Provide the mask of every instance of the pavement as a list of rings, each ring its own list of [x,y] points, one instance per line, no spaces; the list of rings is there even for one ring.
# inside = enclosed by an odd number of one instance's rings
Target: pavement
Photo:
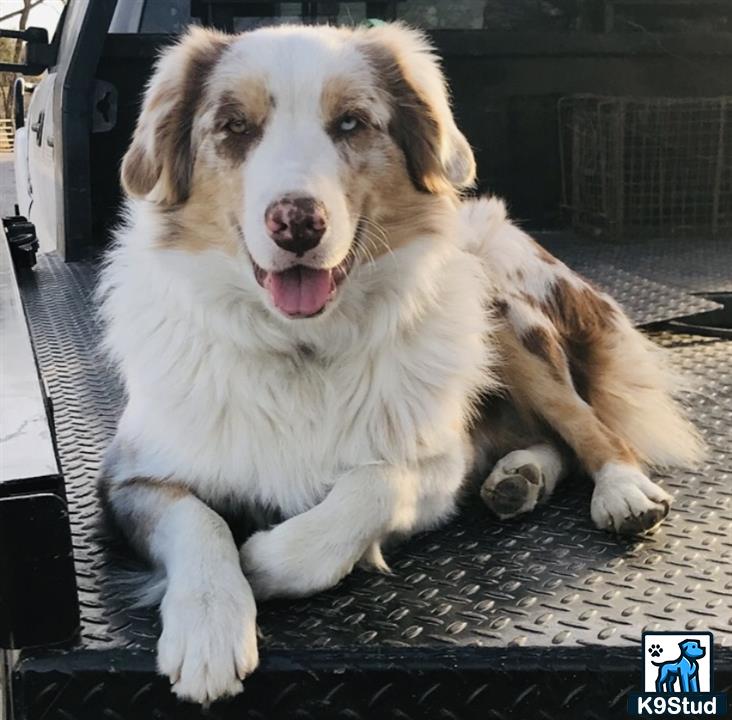
[[[0,216],[2,216],[14,213],[14,205],[16,198],[14,172],[14,157],[12,153],[6,153],[0,153]]]

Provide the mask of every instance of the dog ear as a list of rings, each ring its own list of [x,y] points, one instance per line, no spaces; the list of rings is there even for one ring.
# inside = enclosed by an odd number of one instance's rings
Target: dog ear
[[[475,159],[469,143],[457,127],[452,112],[444,76],[433,48],[423,33],[400,24],[386,24],[364,31],[366,55],[392,103],[391,135],[404,152],[412,181],[419,190],[436,193],[450,187],[459,190],[473,186],[475,179]]]
[[[177,44],[165,50],[158,60],[145,94],[141,112],[130,146],[122,161],[121,180],[124,189],[130,197],[146,198],[162,206],[172,206],[185,202],[189,196],[195,155],[192,139],[193,124],[201,103],[207,80],[231,38],[223,34],[193,27]]]

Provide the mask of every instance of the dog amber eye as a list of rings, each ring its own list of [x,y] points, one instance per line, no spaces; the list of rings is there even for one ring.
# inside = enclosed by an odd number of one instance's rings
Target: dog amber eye
[[[243,134],[247,132],[249,128],[247,122],[243,119],[237,118],[228,121],[225,127],[230,132],[236,134]]]

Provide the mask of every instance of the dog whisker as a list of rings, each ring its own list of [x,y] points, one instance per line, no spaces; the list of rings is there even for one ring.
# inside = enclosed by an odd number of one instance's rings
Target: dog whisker
[[[388,240],[388,233],[384,227],[372,219],[362,216],[361,219],[361,228],[365,240],[367,240],[374,253],[381,254],[382,250],[389,254],[394,263],[398,265],[398,260]]]

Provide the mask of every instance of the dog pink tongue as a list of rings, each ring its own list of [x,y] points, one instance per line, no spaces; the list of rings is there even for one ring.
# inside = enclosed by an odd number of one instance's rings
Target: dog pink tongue
[[[309,268],[302,266],[297,266],[282,272],[273,272],[268,274],[264,285],[269,291],[277,308],[289,316],[313,316],[324,308],[331,295],[334,284],[331,270]]]

